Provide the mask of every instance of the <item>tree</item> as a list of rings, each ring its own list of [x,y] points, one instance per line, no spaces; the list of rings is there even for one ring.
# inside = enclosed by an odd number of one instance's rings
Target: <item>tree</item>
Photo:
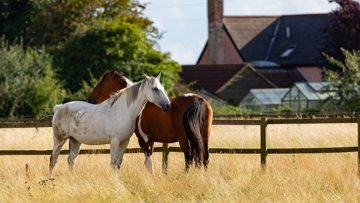
[[[169,53],[162,53],[154,49],[154,44],[150,42],[142,28],[135,24],[120,20],[110,21],[99,21],[93,25],[80,28],[74,37],[54,52],[54,63],[58,70],[59,76],[65,80],[65,86],[69,89],[72,94],[81,89],[82,80],[89,83],[91,79],[89,70],[95,78],[100,78],[107,70],[115,69],[122,73],[127,77],[135,81],[143,79],[143,73],[154,76],[161,72],[163,76],[161,78],[164,87],[171,93],[171,89],[179,79],[178,73],[181,69],[180,65],[176,62],[170,59]]]
[[[30,36],[28,31],[30,26],[31,25],[36,14],[40,11],[37,5],[37,0],[4,0],[0,2],[0,36],[4,35],[6,40],[12,43],[17,39],[22,38],[26,43],[31,40],[31,36]]]
[[[82,27],[86,25],[90,25],[100,19],[110,21],[121,19],[131,23],[136,23],[144,29],[150,40],[154,41],[162,36],[156,27],[153,26],[153,22],[144,16],[143,11],[147,5],[138,3],[140,2],[129,0],[39,0],[5,0],[0,3],[0,36],[4,35],[7,40],[11,42],[17,38],[22,38],[25,47],[34,46],[39,49],[45,46],[46,51],[50,53],[59,46],[59,44],[72,38],[77,28]]]
[[[360,109],[360,51],[349,51],[341,48],[341,50],[345,59],[344,62],[329,56],[325,54],[325,56],[331,64],[340,68],[343,72],[334,71],[329,69],[325,70],[325,75],[324,79],[332,84],[328,87],[335,89],[337,94],[336,98],[334,98],[334,102],[339,103],[340,108],[347,111],[359,111]]]
[[[150,20],[142,15],[146,5],[130,0],[39,0],[7,0],[0,4],[0,11],[2,12],[0,20],[0,35],[4,34],[7,40],[11,40],[21,37],[23,38],[25,47],[34,46],[39,49],[45,46],[46,51],[51,54],[53,50],[58,48],[61,43],[66,42],[72,38],[76,30],[84,26],[88,26],[99,20],[112,21],[120,19],[124,21],[137,24],[143,28],[150,39],[156,39],[161,37],[161,35]]]
[[[62,102],[65,96],[65,92],[62,88],[61,84],[56,80],[51,67],[52,63],[51,57],[47,54],[43,53],[39,53],[35,50],[31,49],[24,50],[21,42],[12,46],[2,37],[0,40],[0,86],[3,88],[0,88],[0,116],[4,117],[53,114],[52,109],[55,104]]]
[[[350,51],[355,50],[360,50],[360,2],[353,0],[329,0],[330,3],[334,2],[339,4],[339,8],[335,9],[329,14],[330,18],[329,22],[323,30],[324,33],[326,33],[327,37],[325,40],[321,49],[322,52],[343,62],[345,61],[345,57],[340,49],[343,48]],[[331,64],[326,67],[334,70],[338,70],[336,66]]]

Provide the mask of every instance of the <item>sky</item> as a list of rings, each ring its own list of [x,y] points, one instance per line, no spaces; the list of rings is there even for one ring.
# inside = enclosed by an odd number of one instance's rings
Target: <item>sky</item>
[[[208,37],[207,28],[207,0],[137,0],[141,3],[148,3],[144,12],[145,16],[154,22],[154,26],[158,28],[163,34],[163,38],[158,41],[160,52],[171,52],[171,58],[183,65],[187,65],[196,64]],[[338,7],[337,3],[329,3],[328,0],[224,0],[224,16],[259,15],[281,15],[298,14],[321,13],[326,13],[330,12]]]

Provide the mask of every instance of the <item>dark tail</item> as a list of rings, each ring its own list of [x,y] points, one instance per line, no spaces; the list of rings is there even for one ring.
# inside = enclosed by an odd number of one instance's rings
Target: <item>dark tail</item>
[[[192,157],[195,157],[195,162],[196,166],[201,166],[204,156],[204,144],[202,138],[203,126],[206,108],[204,102],[202,98],[196,98],[191,106],[184,112],[183,119],[184,128],[186,133],[187,133],[190,144],[191,149],[190,152]]]

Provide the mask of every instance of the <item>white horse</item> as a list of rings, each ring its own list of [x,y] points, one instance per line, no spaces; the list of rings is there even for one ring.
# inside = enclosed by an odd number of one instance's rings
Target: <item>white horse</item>
[[[145,104],[149,101],[157,105],[165,112],[170,110],[170,102],[160,81],[161,72],[156,78],[145,76],[143,80],[138,82],[131,86],[121,90],[100,104],[92,104],[81,101],[75,101],[54,106],[54,115],[52,121],[53,134],[54,144],[52,154],[50,158],[49,173],[52,177],[52,172],[62,147],[68,138],[69,140],[70,152],[68,158],[69,169],[72,171],[77,157],[79,153],[82,143],[90,145],[110,144],[111,164],[114,169],[120,169],[124,153],[135,128],[135,120],[143,108]]]

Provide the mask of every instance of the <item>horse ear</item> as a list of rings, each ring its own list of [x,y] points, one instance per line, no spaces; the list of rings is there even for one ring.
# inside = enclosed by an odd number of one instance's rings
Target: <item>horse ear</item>
[[[150,79],[149,75],[148,77],[145,73],[143,73],[146,79]]]
[[[158,76],[156,77],[159,81],[161,76],[161,71]]]

